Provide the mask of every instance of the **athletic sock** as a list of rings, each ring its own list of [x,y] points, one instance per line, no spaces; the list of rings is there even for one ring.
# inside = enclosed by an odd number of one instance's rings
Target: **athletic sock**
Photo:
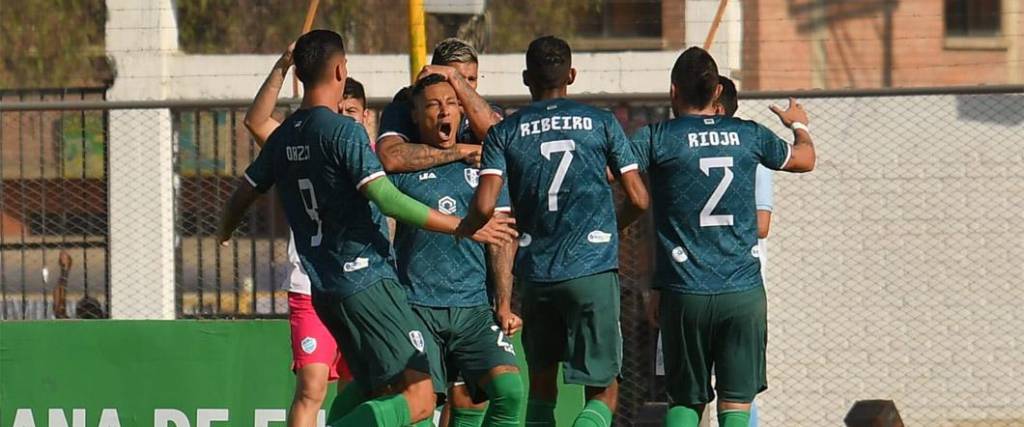
[[[484,421],[486,426],[505,427],[519,427],[524,395],[524,389],[522,379],[518,372],[505,372],[494,377],[486,387],[486,391],[490,401]]]
[[[749,427],[750,417],[749,411],[743,410],[724,410],[719,412],[718,416],[719,420],[719,425],[722,427]]]
[[[358,426],[395,427],[404,427],[411,423],[408,403],[403,393],[367,401],[359,405],[349,414],[329,425],[333,427]]]
[[[485,409],[468,408],[452,408],[448,427],[479,427],[484,424]],[[486,424],[489,426],[492,424]]]
[[[671,407],[666,416],[664,426],[667,427],[699,427],[701,414],[696,409],[686,406],[680,406]]]
[[[332,401],[327,418],[327,424],[331,424],[332,422],[341,418],[350,413],[356,407],[360,404],[366,401],[365,395],[360,387],[354,382],[348,382]]]
[[[555,403],[549,401],[533,399],[529,399],[527,405],[526,420],[525,425],[528,427],[555,427]]]
[[[613,419],[612,412],[605,403],[599,400],[589,400],[582,411],[575,420],[572,427],[610,427]]]

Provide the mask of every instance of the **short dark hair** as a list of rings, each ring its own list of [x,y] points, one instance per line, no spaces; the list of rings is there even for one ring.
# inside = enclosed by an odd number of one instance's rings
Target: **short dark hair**
[[[366,99],[364,87],[360,82],[350,77],[347,76],[343,92],[343,98],[352,98],[361,101],[364,107],[366,106]]]
[[[719,84],[721,84],[723,88],[719,98],[719,103],[721,103],[725,111],[725,116],[733,117],[738,109],[738,92],[736,86],[732,80],[724,76],[719,76]]]
[[[296,42],[293,52],[293,59],[298,79],[305,84],[315,84],[323,77],[328,61],[338,54],[345,55],[344,43],[341,35],[333,31],[318,29],[309,32],[301,36]]]
[[[567,85],[572,63],[572,54],[571,49],[567,42],[554,36],[543,36],[531,42],[526,53],[527,70],[530,76],[531,84],[535,85],[537,89],[552,89]]]
[[[478,63],[478,55],[476,50],[466,42],[457,38],[447,38],[438,43],[434,48],[431,61],[431,65],[444,65],[452,63]]]
[[[410,95],[413,102],[422,97],[427,87],[447,82],[446,78],[439,74],[430,74],[418,80],[412,89]]]
[[[690,47],[678,56],[671,73],[671,82],[676,86],[677,94],[687,106],[698,108],[702,108],[708,105],[713,99],[715,90],[719,82],[719,78],[717,66],[711,55],[706,51],[698,47]]]

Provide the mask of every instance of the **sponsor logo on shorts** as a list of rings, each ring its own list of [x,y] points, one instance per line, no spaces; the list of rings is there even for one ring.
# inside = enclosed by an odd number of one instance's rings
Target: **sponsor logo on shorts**
[[[421,332],[417,330],[409,331],[409,337],[412,344],[419,352],[423,352],[425,348],[424,338]]]
[[[316,351],[318,344],[317,340],[312,337],[304,337],[301,342],[300,345],[303,351],[307,354],[312,354]]]
[[[449,196],[446,196],[441,198],[438,202],[438,211],[445,214],[454,214],[457,210],[457,203],[455,199]]]
[[[472,188],[476,188],[478,186],[479,178],[479,169],[473,168],[464,168],[464,177],[466,181]]]
[[[521,233],[519,238],[518,241],[518,246],[521,247],[528,247],[532,242],[532,238],[529,234],[525,233]]]
[[[672,257],[676,262],[680,263],[688,261],[688,256],[685,250],[681,247],[675,247],[671,253]]]
[[[612,234],[604,232],[600,230],[594,230],[588,234],[587,238],[589,242],[594,243],[606,243],[611,242]]]

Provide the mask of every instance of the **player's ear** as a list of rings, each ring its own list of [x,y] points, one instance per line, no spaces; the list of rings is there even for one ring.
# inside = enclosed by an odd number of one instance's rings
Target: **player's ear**
[[[529,70],[523,70],[522,75],[522,80],[524,85],[528,87],[530,86],[528,71]]]
[[[717,84],[713,94],[712,101],[713,104],[718,104],[720,99],[720,97],[723,91],[723,85],[721,84]]]
[[[675,83],[671,83],[670,86],[670,99],[674,100],[677,96],[678,91]]]
[[[566,83],[566,85],[571,85],[574,83],[577,73],[576,69],[574,68],[570,68],[568,75],[568,79]]]

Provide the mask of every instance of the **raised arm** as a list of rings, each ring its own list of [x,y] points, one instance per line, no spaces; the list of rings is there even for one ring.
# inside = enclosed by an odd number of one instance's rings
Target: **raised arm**
[[[467,118],[474,136],[480,141],[484,140],[491,127],[502,119],[491,107],[469,84],[462,75],[455,68],[441,65],[426,65],[418,76],[422,77],[432,74],[441,74],[451,84],[461,104],[463,111]]]
[[[294,47],[293,42],[277,61],[266,79],[260,88],[253,102],[247,111],[244,120],[245,126],[253,136],[257,144],[262,147],[271,134],[280,124],[272,117],[281,88],[288,70],[292,64],[292,51]]]
[[[790,172],[810,172],[815,168],[816,156],[814,145],[808,128],[809,118],[802,105],[793,98],[789,98],[789,104],[786,110],[776,105],[770,106],[770,110],[777,115],[784,125],[792,129],[794,134],[794,141],[791,147],[790,158],[781,169]]]

